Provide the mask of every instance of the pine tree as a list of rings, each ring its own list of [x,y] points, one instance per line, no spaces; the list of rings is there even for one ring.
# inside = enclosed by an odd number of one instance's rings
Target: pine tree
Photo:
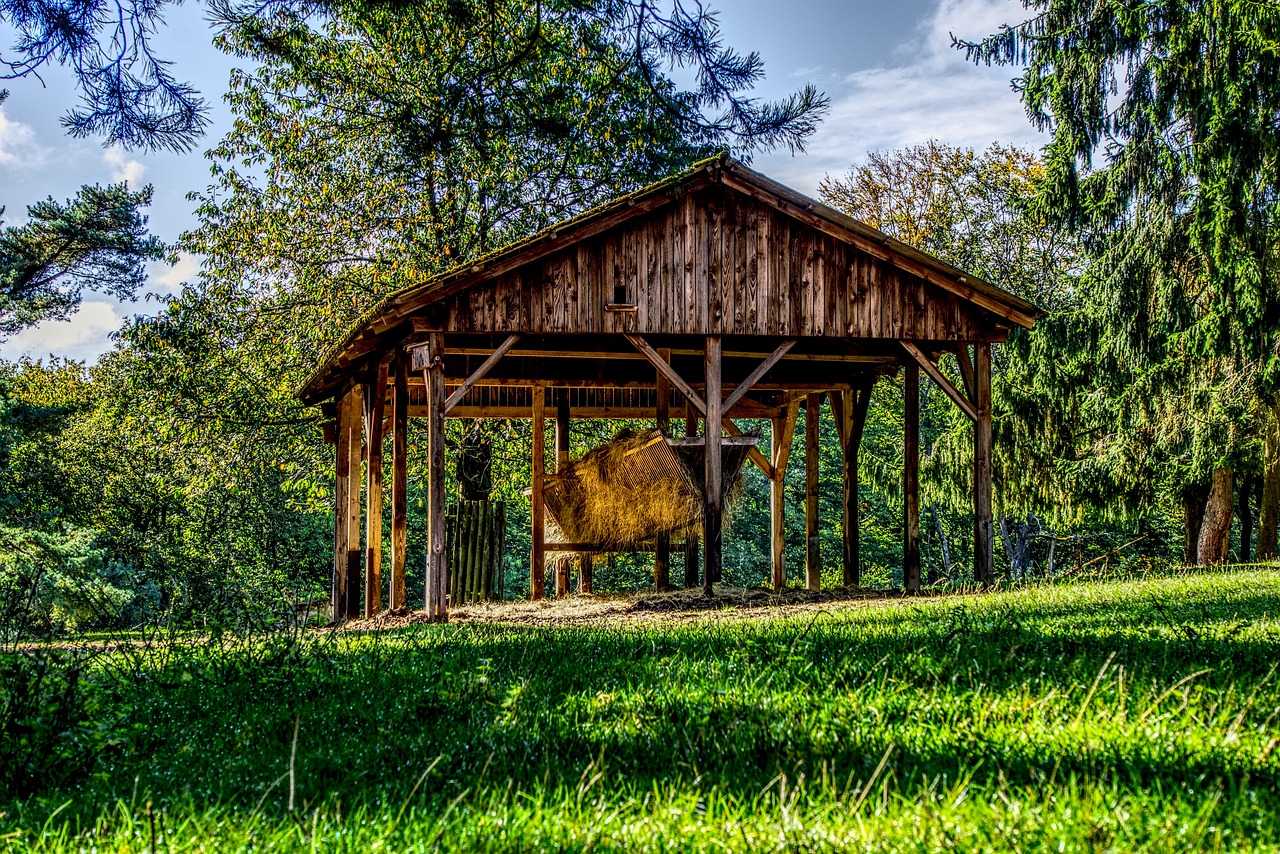
[[[1223,519],[1230,520],[1232,495],[1226,485],[1242,466],[1250,466],[1280,391],[1280,296],[1276,289],[1277,201],[1280,197],[1280,5],[1242,0],[1117,0],[1022,0],[1031,18],[975,43],[956,43],[974,62],[1026,66],[1015,85],[1032,120],[1052,137],[1045,149],[1046,179],[1040,203],[1046,214],[1094,235],[1093,287],[1107,323],[1096,331],[1102,360],[1118,369],[1111,375],[1165,399],[1141,401],[1153,416],[1136,426],[1164,440],[1190,437],[1183,454],[1185,490],[1212,487],[1197,536],[1191,537],[1199,502],[1188,499],[1188,541],[1198,541],[1197,562],[1217,562],[1225,552]],[[1263,518],[1274,518],[1277,487],[1264,486]],[[1191,418],[1160,420],[1178,401],[1191,406]],[[1260,553],[1274,553],[1274,545],[1260,541]],[[1278,468],[1268,458],[1266,473]]]

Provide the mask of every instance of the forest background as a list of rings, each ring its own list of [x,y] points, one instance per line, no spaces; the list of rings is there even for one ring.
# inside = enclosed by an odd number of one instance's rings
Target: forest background
[[[87,186],[73,201],[42,203],[0,234],[0,336],[73,311],[86,288],[136,295],[145,262],[180,250],[204,258],[201,271],[155,315],[133,317],[98,364],[24,360],[0,365],[0,629],[6,638],[150,623],[264,625],[287,619],[295,602],[324,596],[332,564],[332,449],[322,442],[319,413],[300,406],[292,393],[328,344],[377,299],[414,275],[445,269],[727,148],[741,158],[766,149],[804,147],[828,105],[812,86],[776,103],[749,97],[763,70],[759,57],[723,46],[710,12],[675,3],[669,11],[638,0],[432,2],[406,8],[367,3],[212,5],[219,47],[251,68],[234,73],[227,98],[235,124],[208,154],[214,182],[191,195],[199,224],[170,247],[149,236],[142,213],[150,190]],[[1280,475],[1276,269],[1280,14],[1273,5],[1238,2],[1107,6],[1059,0],[1027,10],[1027,22],[960,49],[974,61],[1024,66],[1018,89],[1029,116],[1051,135],[1040,153],[998,144],[979,151],[938,142],[875,153],[820,185],[823,201],[1040,305],[1050,316],[994,352],[996,561],[1007,581],[1073,573],[1091,562],[1204,564],[1275,557]],[[200,98],[142,51],[125,67],[91,50],[110,30],[62,29],[56,4],[4,3],[0,14],[26,36],[27,74],[54,60],[75,63],[86,101],[69,116],[70,131],[134,146],[185,149],[200,137]],[[923,561],[930,582],[958,582],[970,576],[969,425],[927,380],[921,385]],[[890,378],[877,386],[863,442],[862,539],[870,584],[900,584],[902,387]],[[494,446],[496,497],[508,502],[507,597],[528,595],[528,422],[484,422]],[[768,579],[767,489],[750,470],[725,539],[726,582],[752,587]],[[839,578],[839,448],[830,418],[821,419],[821,538],[828,582]],[[422,589],[425,443],[410,435],[409,589]],[[648,583],[645,560],[618,555],[596,570],[597,591],[631,590]],[[802,565],[803,468],[792,466],[788,494],[788,564]],[[608,440],[618,424],[577,422],[571,441],[575,454]],[[473,425],[450,422],[451,443]]]

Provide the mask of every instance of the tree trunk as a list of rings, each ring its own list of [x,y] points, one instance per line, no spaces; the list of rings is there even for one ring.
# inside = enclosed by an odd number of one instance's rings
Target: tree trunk
[[[1208,497],[1208,489],[1200,484],[1184,486],[1183,495],[1184,521],[1184,566],[1195,566],[1198,562],[1199,537]]]
[[[930,505],[929,511],[932,523],[938,535],[942,561],[943,575],[945,579],[950,580],[952,573],[949,546],[945,531],[942,525],[935,505]],[[928,583],[936,583],[939,579],[931,576]]]
[[[1206,505],[1199,535],[1197,561],[1199,565],[1219,564],[1225,562],[1233,510],[1232,506],[1234,483],[1233,469],[1224,466],[1214,470],[1209,496]]]
[[[1251,546],[1254,523],[1254,515],[1252,505],[1253,497],[1257,490],[1257,477],[1249,474],[1244,480],[1239,490],[1236,512],[1240,520],[1239,562],[1244,563],[1250,563]]]
[[[1276,398],[1273,403],[1265,434],[1263,486],[1259,509],[1260,519],[1257,538],[1256,559],[1260,561],[1276,559],[1277,553],[1277,532],[1280,521],[1280,398]]]

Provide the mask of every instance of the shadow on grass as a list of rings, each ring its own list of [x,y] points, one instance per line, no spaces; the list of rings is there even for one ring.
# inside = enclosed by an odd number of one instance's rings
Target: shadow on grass
[[[574,784],[588,766],[606,770],[615,786],[642,793],[666,782],[711,787],[745,803],[780,775],[866,780],[891,743],[896,749],[887,771],[904,792],[969,775],[979,789],[1073,778],[1133,790],[1155,786],[1188,793],[1250,784],[1271,809],[1279,809],[1280,757],[1265,755],[1265,717],[1280,706],[1280,688],[1273,677],[1280,599],[1268,589],[1217,595],[1209,588],[1175,593],[1035,602],[989,599],[938,601],[872,612],[821,612],[769,621],[615,627],[534,628],[496,624],[413,628],[400,633],[327,639],[265,664],[232,650],[197,649],[172,657],[130,684],[111,683],[99,699],[110,735],[75,798],[98,803],[140,791],[160,803],[177,799],[251,807],[281,787],[296,745],[295,776],[300,802],[385,805],[406,799],[423,770],[439,759],[418,794],[432,803],[477,786],[537,793]]]

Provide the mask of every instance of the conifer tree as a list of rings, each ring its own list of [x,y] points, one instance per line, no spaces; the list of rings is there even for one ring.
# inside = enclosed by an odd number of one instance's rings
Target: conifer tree
[[[1280,4],[1247,0],[1116,0],[1022,0],[1031,17],[976,43],[956,43],[974,62],[1026,66],[1015,84],[1032,121],[1052,135],[1045,149],[1046,177],[1040,203],[1046,214],[1094,235],[1093,287],[1107,322],[1093,330],[1117,393],[1127,396],[1130,384],[1191,407],[1190,418],[1159,419],[1176,404],[1143,400],[1152,417],[1137,426],[1160,440],[1189,437],[1183,487],[1190,494],[1212,486],[1202,515],[1195,495],[1187,499],[1188,542],[1197,541],[1196,562],[1218,562],[1226,552],[1224,519],[1231,519],[1232,483],[1239,468],[1253,466],[1260,439],[1275,415],[1280,381],[1280,297],[1276,287],[1277,201],[1280,197]],[[1267,458],[1262,517],[1275,519],[1277,495],[1275,460]],[[1274,554],[1274,538],[1264,529],[1258,553]]]

